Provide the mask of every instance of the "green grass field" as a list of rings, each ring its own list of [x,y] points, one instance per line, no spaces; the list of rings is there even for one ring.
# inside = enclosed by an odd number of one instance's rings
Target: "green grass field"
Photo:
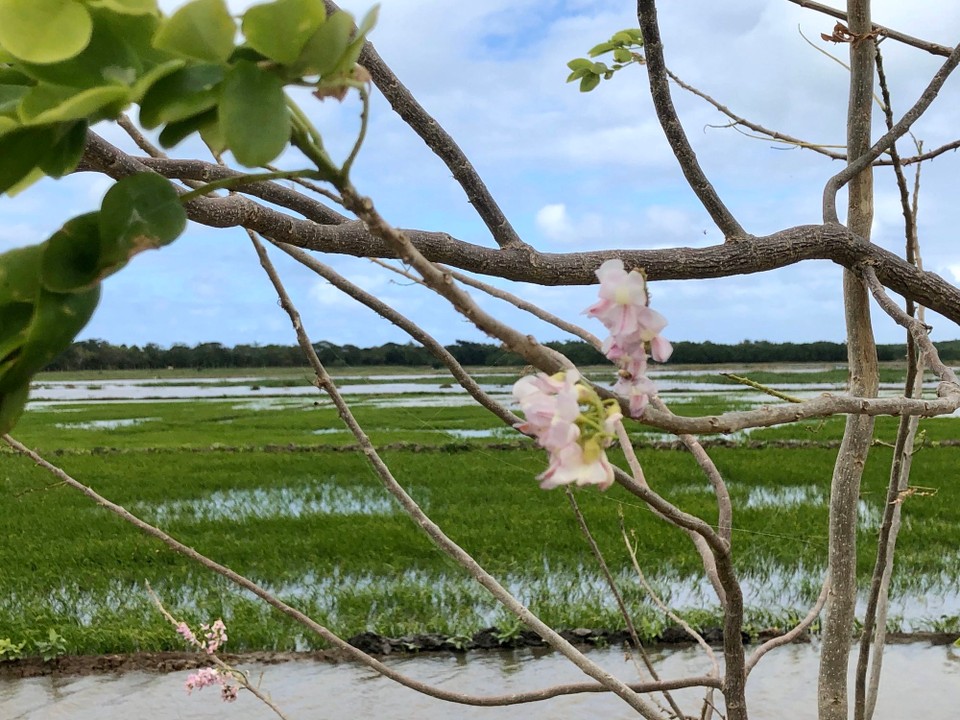
[[[245,401],[131,402],[45,406],[28,411],[14,434],[84,483],[200,551],[259,582],[344,636],[369,629],[392,636],[425,630],[460,636],[493,624],[508,628],[514,625],[476,585],[438,551],[392,501],[340,423],[329,402],[317,396],[260,407]],[[39,637],[56,628],[74,654],[181,648],[144,591],[148,581],[175,615],[196,623],[223,616],[231,633],[230,649],[292,649],[318,646],[315,640],[246,593],[177,556],[6,449],[0,455],[0,498],[5,528],[0,545],[0,640]],[[477,407],[381,407],[366,397],[355,410],[400,481],[447,532],[555,627],[623,627],[562,491],[540,491],[534,477],[546,467],[545,454]],[[729,483],[735,504],[735,555],[747,588],[748,624],[754,629],[796,617],[817,594],[824,561],[829,480],[836,450],[827,447],[712,448],[711,454]],[[960,434],[960,419],[924,420],[927,446],[915,455],[913,484],[930,489],[906,500],[894,589],[903,597],[957,594],[955,579],[960,573],[960,448],[937,445]],[[608,491],[578,490],[576,496],[645,633],[654,634],[666,623],[632,576],[616,518],[622,508],[646,574],[669,600],[698,621],[717,613],[685,535],[661,522],[616,486]],[[636,432],[648,481],[671,501],[713,523],[717,512],[705,480],[684,451],[643,449],[643,432]],[[871,454],[862,495],[859,567],[865,578],[870,572],[876,526],[883,506],[891,451],[881,445]],[[840,419],[753,431],[748,439],[836,441],[843,430]],[[719,412],[740,404],[715,394],[674,408],[678,413]],[[956,626],[959,618],[920,614],[897,622],[915,629]],[[878,423],[878,438],[892,441],[896,419]]]

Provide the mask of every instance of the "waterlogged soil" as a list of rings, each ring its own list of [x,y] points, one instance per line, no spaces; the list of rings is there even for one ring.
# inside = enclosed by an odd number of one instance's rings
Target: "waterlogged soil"
[[[451,704],[418,694],[383,678],[364,667],[324,655],[277,664],[276,658],[255,656],[231,658],[289,718],[380,718],[384,720],[498,720],[553,720],[557,718],[596,717],[614,720],[638,717],[623,702],[607,693],[572,694],[522,706],[485,708]],[[135,717],[139,720],[208,720],[221,717],[233,720],[261,720],[274,715],[247,693],[241,692],[235,704],[223,704],[214,688],[187,694],[184,684],[190,666],[185,659],[167,660],[162,674],[135,669],[120,673],[110,671],[84,676],[58,674],[20,679],[0,678],[0,705],[5,720],[94,720]],[[410,677],[447,690],[485,696],[538,690],[552,685],[585,681],[585,676],[559,654],[530,648],[511,651],[431,654],[384,658],[389,667]],[[886,652],[875,720],[901,720],[908,717],[953,718],[960,700],[960,655],[955,647],[913,643],[890,646]],[[815,720],[817,712],[816,683],[819,649],[816,643],[783,646],[767,654],[750,676],[746,694],[752,718],[788,717],[792,720]],[[654,648],[647,651],[663,679],[703,674],[711,665],[698,647],[676,649]],[[638,678],[635,666],[622,647],[590,650],[588,656],[603,668],[629,682]],[[683,690],[673,693],[682,710],[698,717],[703,700],[702,690]],[[723,713],[722,697],[713,698]]]

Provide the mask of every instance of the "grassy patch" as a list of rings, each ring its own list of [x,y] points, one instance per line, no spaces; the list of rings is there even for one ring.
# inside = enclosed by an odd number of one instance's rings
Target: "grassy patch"
[[[191,546],[259,582],[343,635],[370,630],[392,635],[428,630],[460,635],[494,624],[510,628],[510,620],[396,508],[361,454],[344,447],[352,442],[328,402],[321,398],[259,409],[247,401],[217,401],[75,404],[31,409],[17,430],[18,438],[52,456],[72,475]],[[10,452],[0,452],[0,496],[5,528],[0,545],[0,638],[40,637],[52,626],[66,638],[69,652],[177,649],[177,639],[154,611],[143,589],[149,580],[177,616],[196,623],[223,616],[231,630],[231,649],[287,649],[313,647],[315,640],[251,596],[178,557]],[[355,410],[378,444],[396,476],[448,534],[554,626],[623,626],[561,491],[541,492],[533,478],[545,468],[546,456],[527,441],[505,449],[503,434],[460,436],[455,431],[493,430],[503,425],[478,407],[385,408],[363,403]],[[749,622],[757,627],[799,614],[817,593],[826,548],[827,503],[834,448],[715,448],[710,452],[728,482],[736,506],[734,541],[738,572],[745,578]],[[633,497],[616,486],[609,491],[577,490],[577,497],[641,627],[653,635],[665,621],[633,578],[617,526],[620,511],[635,537],[642,566],[661,593],[687,613],[716,612],[686,535],[661,523]],[[960,449],[931,444],[958,436],[960,419],[923,420],[931,445],[915,455],[913,484],[936,488],[936,497],[917,495],[906,500],[895,587],[905,595],[948,592],[960,569],[960,485],[956,478]],[[715,523],[717,508],[704,478],[689,455],[680,451],[642,449],[639,455],[652,485],[685,510]],[[865,578],[873,564],[875,522],[884,502],[891,450],[878,446],[867,465],[862,495],[859,570]],[[755,431],[749,438],[839,440],[842,419]],[[715,413],[742,407],[735,399],[711,396],[674,405],[679,414]],[[892,440],[896,419],[880,419],[877,436]]]

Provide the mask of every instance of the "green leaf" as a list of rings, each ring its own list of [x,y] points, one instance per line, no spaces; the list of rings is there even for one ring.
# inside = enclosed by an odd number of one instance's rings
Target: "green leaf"
[[[220,125],[225,140],[238,162],[249,167],[259,167],[272,161],[283,151],[290,137],[291,125],[281,79],[247,61],[240,61],[228,73],[223,85],[222,97],[219,108]]]
[[[28,336],[14,364],[6,370],[0,379],[0,396],[17,393],[23,385],[27,384],[33,375],[40,371],[68,347],[78,333],[90,319],[99,299],[100,289],[98,285],[88,290],[64,294],[41,291],[35,307]]]
[[[625,48],[615,48],[613,55],[615,61],[622,63],[630,62],[634,57],[631,52]]]
[[[139,120],[144,127],[150,129],[162,124],[184,120],[204,112],[215,106],[219,100],[219,85],[224,80],[225,72],[220,65],[202,64],[189,66],[175,71],[158,80],[146,93],[141,102]]]
[[[214,155],[219,156],[228,148],[218,119],[216,122],[205,124],[199,127],[200,137]]]
[[[59,293],[70,293],[90,288],[99,283],[101,264],[101,240],[99,218],[99,213],[89,213],[70,220],[45,242],[41,266],[41,283],[47,291]]]
[[[174,59],[155,66],[138,78],[131,89],[131,101],[139,104],[152,86],[160,80],[185,66],[186,61],[182,59]]]
[[[114,185],[105,195],[99,215],[99,235],[101,239],[100,269],[116,268],[141,251],[160,247],[174,241],[186,227],[187,217],[177,192],[168,180],[154,173],[148,172],[125,177]]]
[[[585,58],[576,58],[567,63],[568,68],[574,71],[583,70],[588,70],[592,69],[594,62]]]
[[[153,43],[155,47],[180,56],[204,61],[220,63],[225,62],[233,51],[236,25],[228,10],[225,0],[193,0],[179,9],[168,19],[161,26],[154,37]]]
[[[26,340],[28,330],[33,314],[33,303],[9,303],[4,305],[0,303],[0,374],[2,374],[2,369],[20,349]]]
[[[138,15],[147,14],[158,14],[158,10],[157,0],[87,0],[88,5],[92,7],[101,7],[122,14]]]
[[[242,21],[242,30],[249,45],[265,56],[279,63],[287,65],[292,64],[299,56],[307,41],[325,20],[326,14],[323,5],[313,0],[277,0],[271,3],[253,6],[245,14]]]
[[[22,98],[28,92],[30,88],[22,85],[0,85],[0,115],[9,115],[14,114]]]
[[[595,57],[602,54],[606,53],[614,49],[615,45],[611,42],[607,42],[601,43],[595,46],[588,51],[588,55],[591,57]]]
[[[610,71],[605,63],[599,62],[594,62],[592,65],[592,72],[596,74],[603,74]]]
[[[337,66],[349,46],[353,29],[353,19],[347,12],[337,11],[328,17],[325,21],[309,39],[292,67],[293,72],[299,75],[324,75],[333,71]]]
[[[85,48],[90,40],[92,31],[92,19],[86,7],[77,0],[0,0],[0,46],[18,59],[34,63],[52,63],[75,57]]]
[[[0,115],[0,136],[15,128],[21,127],[21,124],[16,120],[10,117]]]
[[[109,83],[131,85],[144,68],[137,53],[128,41],[128,37],[136,36],[132,29],[144,21],[131,16],[119,16],[99,9],[92,14],[94,25],[90,41],[82,52],[66,61],[49,64],[23,63],[23,70],[37,80],[48,83],[84,89]]]
[[[380,6],[379,4],[375,4],[365,15],[358,25],[356,36],[359,37],[365,37],[374,27],[378,21]]]
[[[55,178],[61,177],[73,171],[79,163],[85,148],[88,123],[82,120],[62,124],[59,130],[60,137],[44,156],[39,165],[40,169],[48,176]]]
[[[15,426],[24,409],[28,398],[29,388],[29,382],[25,382],[18,387],[14,388],[9,391],[0,392],[0,434],[5,434],[10,432]],[[2,366],[0,366],[0,372],[2,372]]]
[[[17,303],[34,303],[39,294],[40,290],[40,268],[43,251],[43,245],[35,245],[8,251],[0,255],[0,304]],[[0,324],[0,334],[5,326]]]
[[[198,132],[202,135],[205,128],[219,127],[217,108],[212,108],[205,112],[180,121],[168,123],[160,133],[159,140],[161,147],[168,149],[173,147],[188,137]]]
[[[25,125],[38,125],[89,118],[93,122],[116,116],[128,102],[130,93],[127,88],[116,85],[96,87],[85,90],[54,85],[44,84],[36,85],[23,99],[19,109],[20,118]]]
[[[580,88],[580,92],[590,92],[598,86],[600,82],[600,76],[596,74],[588,74],[581,79]]]
[[[34,84],[34,80],[20,70],[9,67],[0,66],[0,84],[7,85],[20,85],[31,86]]]
[[[36,167],[31,170],[21,179],[8,189],[6,193],[8,197],[13,198],[15,197],[33,185],[47,177],[40,167]]]
[[[54,141],[54,130],[49,126],[22,127],[11,130],[0,136],[0,157],[3,161],[0,165],[0,193],[6,192],[29,174],[34,168],[38,166],[47,150]]]

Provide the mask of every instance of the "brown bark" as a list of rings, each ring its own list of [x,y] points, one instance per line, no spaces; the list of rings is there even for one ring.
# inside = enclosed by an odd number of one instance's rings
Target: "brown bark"
[[[818,690],[819,720],[846,720],[848,713],[847,669],[855,616],[857,585],[857,513],[861,480],[873,434],[873,419],[865,416],[849,416],[834,471],[830,503],[829,542],[829,570],[832,586],[826,604]],[[847,154],[854,162],[870,150],[870,139],[875,48],[871,28],[869,0],[850,0],[848,7],[849,30],[855,36],[851,46],[851,71],[847,126]],[[845,269],[843,281],[851,395],[874,398],[878,385],[877,357],[870,315],[869,294],[862,277]],[[862,238],[869,239],[873,215],[873,171],[868,167],[851,177],[848,187],[848,228]]]

